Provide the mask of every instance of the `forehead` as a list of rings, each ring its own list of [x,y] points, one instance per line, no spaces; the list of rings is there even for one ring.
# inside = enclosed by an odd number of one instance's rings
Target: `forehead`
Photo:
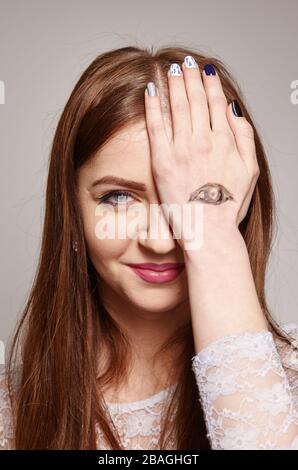
[[[144,172],[150,168],[150,145],[145,121],[141,121],[136,124],[130,125],[122,129],[109,140],[84,166],[85,167],[83,171],[85,174],[90,172],[94,173],[96,171],[97,176],[108,174],[116,174],[124,177],[129,174],[131,178],[135,172],[136,176]]]

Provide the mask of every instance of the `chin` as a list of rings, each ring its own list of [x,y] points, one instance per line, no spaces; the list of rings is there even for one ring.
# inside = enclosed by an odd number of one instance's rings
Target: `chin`
[[[164,292],[158,291],[142,292],[140,288],[138,295],[132,294],[129,297],[129,301],[137,308],[143,311],[154,312],[159,313],[168,311],[173,309],[177,307],[184,299],[172,292]]]

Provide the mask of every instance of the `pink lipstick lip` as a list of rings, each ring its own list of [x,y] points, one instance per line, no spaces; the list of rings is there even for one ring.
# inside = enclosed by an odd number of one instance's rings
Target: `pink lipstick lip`
[[[161,271],[158,271],[150,269],[144,269],[133,266],[129,266],[135,273],[139,277],[143,280],[149,283],[156,284],[166,283],[175,280],[179,275],[184,268],[184,266],[180,266],[179,268],[174,268]]]
[[[157,272],[161,272],[171,270],[180,270],[186,264],[182,263],[165,263],[161,264],[153,263],[141,263],[137,264],[128,264],[129,266],[137,269],[148,270]]]

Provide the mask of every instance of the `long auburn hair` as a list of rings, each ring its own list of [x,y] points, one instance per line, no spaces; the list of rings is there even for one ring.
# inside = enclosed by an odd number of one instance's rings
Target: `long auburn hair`
[[[167,82],[167,70],[172,62],[182,63],[186,55],[193,55],[201,70],[207,62],[214,64],[220,77],[227,100],[238,99],[246,119],[254,126],[257,156],[260,172],[248,211],[239,228],[246,242],[259,301],[273,333],[288,343],[291,339],[270,315],[266,302],[264,289],[266,264],[270,253],[275,210],[270,172],[262,143],[250,116],[241,91],[222,61],[185,47],[164,47],[155,51],[133,46],[111,50],[96,57],[79,78],[67,102],[57,125],[50,154],[47,185],[45,214],[39,260],[34,281],[21,317],[16,326],[9,350],[6,372],[13,411],[16,449],[97,449],[96,423],[98,423],[111,449],[123,449],[117,430],[110,419],[101,392],[103,386],[115,381],[119,384],[129,369],[130,345],[126,336],[102,304],[99,291],[100,280],[87,253],[77,194],[77,170],[121,128],[145,118],[144,92],[147,82],[154,81],[160,89],[164,113],[170,110]],[[195,354],[191,323],[181,328],[163,345],[157,355],[178,344],[182,345],[179,361],[182,366],[177,378],[177,386],[165,411],[158,449],[167,449],[169,439],[174,439],[176,449],[210,449],[195,377],[191,367],[191,359]],[[98,361],[103,343],[109,348],[109,362],[98,376]],[[78,240],[79,250],[74,252],[72,246],[74,240]],[[174,422],[169,427],[169,418],[175,407]],[[17,354],[21,345],[21,359],[18,364]],[[15,373],[18,369],[19,373],[16,388]]]

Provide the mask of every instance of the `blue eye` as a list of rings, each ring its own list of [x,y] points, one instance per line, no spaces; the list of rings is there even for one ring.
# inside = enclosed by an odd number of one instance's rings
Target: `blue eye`
[[[126,197],[130,197],[133,198],[133,197],[130,193],[126,191],[122,191],[118,190],[119,191],[112,191],[100,198],[98,198],[100,202],[98,203],[103,203],[110,204],[114,206],[125,205],[127,202]],[[119,195],[120,196],[122,197],[120,199]]]

